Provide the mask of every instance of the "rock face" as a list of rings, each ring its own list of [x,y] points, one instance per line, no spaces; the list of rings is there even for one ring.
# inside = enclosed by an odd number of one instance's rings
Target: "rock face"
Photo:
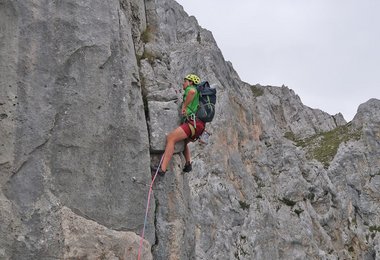
[[[64,206],[69,208],[79,216],[92,220],[112,230],[132,231],[139,234],[142,228],[146,193],[145,189],[132,183],[130,178],[137,176],[145,182],[149,182],[149,142],[134,43],[142,28],[146,27],[144,1],[61,1],[55,2],[39,0],[25,1],[0,0],[1,46],[0,52],[1,96],[0,193],[0,259],[44,259],[51,255],[61,259],[65,254],[66,234],[63,230],[60,209]],[[154,229],[146,237],[153,241]],[[149,223],[154,222],[151,216]]]
[[[178,125],[183,76],[192,71],[216,86],[218,93],[216,118],[206,129],[212,133],[208,146],[192,143],[193,171],[187,174],[181,172],[184,161],[180,152],[184,148],[179,142],[167,175],[156,180],[143,246],[142,259],[380,259],[380,141],[380,100],[372,99],[360,106],[354,120],[348,124],[340,114],[332,116],[322,111],[306,107],[295,93],[287,87],[252,85],[242,82],[230,63],[225,61],[211,33],[204,29],[173,0],[53,1],[34,0],[28,1],[0,0],[0,234],[0,259],[136,259],[140,232],[143,225],[151,164],[157,163],[165,146],[165,135]]]
[[[93,221],[80,217],[64,206],[60,211],[62,219],[62,227],[64,238],[64,245],[65,249],[63,253],[63,259],[137,259],[138,255],[136,248],[139,248],[140,237],[131,232],[114,231],[100,225]],[[145,241],[142,252],[141,257],[148,260],[153,259],[149,249],[149,243]]]

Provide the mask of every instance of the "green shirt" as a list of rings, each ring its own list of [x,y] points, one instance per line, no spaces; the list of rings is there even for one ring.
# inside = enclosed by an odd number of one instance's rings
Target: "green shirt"
[[[189,91],[192,89],[196,90],[195,91],[195,94],[193,99],[189,104],[186,109],[186,112],[188,116],[189,116],[196,113],[198,109],[199,101],[199,95],[197,90],[195,86],[193,85],[189,85],[185,90],[185,92],[183,96],[183,102],[185,102],[187,96]]]

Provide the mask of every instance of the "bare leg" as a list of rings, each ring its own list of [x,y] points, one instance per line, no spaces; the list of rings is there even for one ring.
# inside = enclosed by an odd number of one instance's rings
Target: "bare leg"
[[[167,169],[167,167],[171,159],[174,152],[174,147],[175,143],[176,143],[187,138],[187,135],[181,127],[178,127],[170,133],[169,134],[167,137],[166,144],[163,161],[161,167],[162,171],[166,171]]]
[[[183,152],[186,162],[186,163],[190,163],[191,157],[190,149],[188,145],[188,143],[186,140],[185,145],[184,152]]]

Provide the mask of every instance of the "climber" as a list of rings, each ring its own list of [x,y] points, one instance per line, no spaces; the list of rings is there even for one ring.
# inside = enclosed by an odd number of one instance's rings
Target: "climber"
[[[152,174],[158,173],[161,177],[166,173],[168,165],[171,159],[174,152],[174,147],[176,143],[183,140],[185,141],[185,145],[183,153],[186,161],[185,165],[183,169],[184,172],[189,172],[192,170],[190,149],[189,148],[188,143],[194,141],[201,135],[205,128],[205,123],[195,117],[195,113],[197,112],[199,100],[199,94],[195,86],[200,83],[200,79],[197,75],[193,74],[188,74],[184,79],[183,88],[184,92],[181,112],[182,116],[181,125],[168,134],[166,141],[166,145],[161,166],[159,170],[157,166],[152,168]]]

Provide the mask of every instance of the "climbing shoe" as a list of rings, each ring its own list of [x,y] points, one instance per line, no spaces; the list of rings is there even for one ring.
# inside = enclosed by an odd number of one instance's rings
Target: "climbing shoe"
[[[186,163],[183,169],[183,172],[188,172],[192,171],[192,164],[190,162],[186,162]]]
[[[157,167],[159,166],[155,166],[151,168],[152,181],[156,173],[156,171],[158,175],[163,177],[165,175],[166,171],[162,171],[162,170]],[[158,169],[158,173],[157,171]]]

